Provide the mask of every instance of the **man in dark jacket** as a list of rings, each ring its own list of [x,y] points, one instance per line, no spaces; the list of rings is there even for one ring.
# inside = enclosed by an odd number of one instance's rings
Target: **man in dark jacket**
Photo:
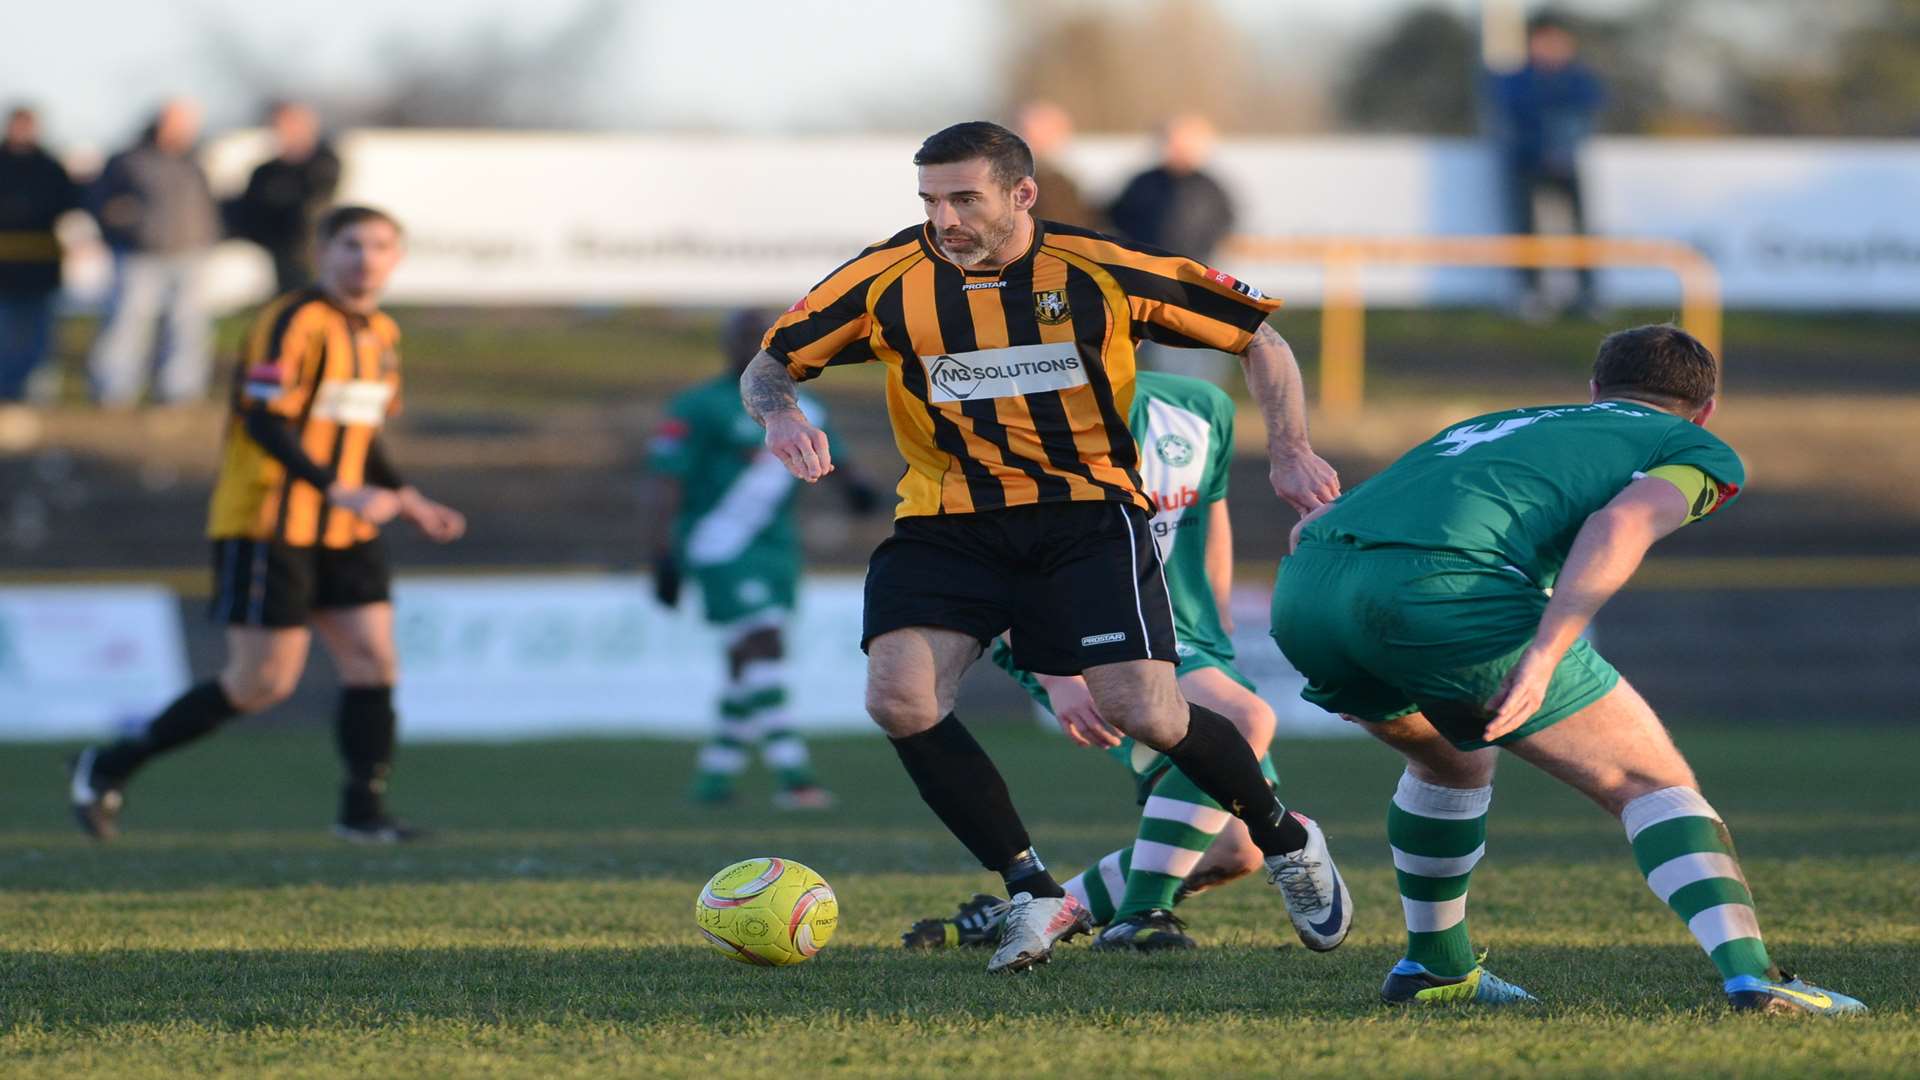
[[[1173,118],[1163,131],[1162,163],[1131,178],[1116,200],[1109,215],[1116,229],[1126,238],[1204,263],[1209,262],[1220,244],[1232,230],[1237,214],[1227,190],[1203,168],[1212,150],[1214,132],[1211,123],[1203,117],[1190,114]]]
[[[276,156],[255,168],[243,193],[230,207],[230,231],[263,247],[273,260],[278,290],[283,293],[307,285],[312,279],[312,231],[318,212],[333,200],[342,168],[337,154],[321,136],[318,117],[310,107],[296,102],[277,102],[270,108],[268,118],[277,146]]]
[[[96,400],[111,407],[137,405],[147,385],[155,324],[164,319],[166,329],[154,379],[159,400],[171,403],[203,398],[209,377],[211,324],[203,295],[204,266],[220,232],[219,213],[206,176],[192,154],[200,126],[200,111],[192,101],[176,100],[164,104],[138,144],[110,158],[90,193],[90,207],[114,256],[114,279],[105,321],[89,359]]]
[[[1204,263],[1211,262],[1216,249],[1232,230],[1236,219],[1234,204],[1224,187],[1203,168],[1212,151],[1214,126],[1203,116],[1190,114],[1173,117],[1162,131],[1162,163],[1131,178],[1108,212],[1115,229],[1129,239]],[[1224,354],[1203,350],[1166,348],[1154,343],[1142,343],[1141,363],[1149,369],[1204,379],[1221,385],[1232,366]]]
[[[46,356],[51,342],[55,302],[61,282],[61,250],[53,228],[59,216],[80,206],[80,190],[57,160],[38,143],[38,118],[33,110],[22,105],[10,111],[0,152],[0,403],[22,401],[30,375]]]
[[[1548,13],[1536,17],[1528,26],[1527,63],[1516,71],[1491,77],[1488,90],[1490,133],[1499,153],[1512,229],[1521,234],[1542,233],[1541,204],[1560,204],[1570,232],[1583,233],[1586,228],[1577,159],[1582,145],[1592,133],[1606,93],[1598,74],[1577,59],[1578,43],[1569,25],[1561,17]],[[1541,272],[1522,271],[1522,311],[1541,318],[1552,314],[1552,305],[1542,293]],[[1576,305],[1589,311],[1595,307],[1592,272],[1581,270]]]

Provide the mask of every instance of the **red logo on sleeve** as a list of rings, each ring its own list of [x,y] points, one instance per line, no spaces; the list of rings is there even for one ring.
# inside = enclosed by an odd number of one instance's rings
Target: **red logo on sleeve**
[[[277,362],[258,364],[248,369],[246,377],[249,382],[278,383],[283,379],[283,370]]]
[[[789,314],[796,312],[803,311],[805,304],[805,298],[804,296],[797,300],[787,309],[786,313]]]
[[[1205,278],[1224,287],[1233,288],[1238,284],[1235,278],[1220,270],[1208,268],[1204,274]]]

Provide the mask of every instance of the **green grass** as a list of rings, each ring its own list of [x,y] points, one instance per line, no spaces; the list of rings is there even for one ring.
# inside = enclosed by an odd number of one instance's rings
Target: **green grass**
[[[1274,897],[1251,881],[1197,899],[1184,909],[1203,948],[1184,955],[1129,960],[1070,947],[1049,967],[1015,980],[988,978],[981,954],[908,955],[893,945],[904,924],[992,884],[922,808],[879,739],[823,740],[815,751],[845,804],[831,815],[794,819],[767,810],[760,786],[726,815],[703,814],[679,802],[691,746],[610,740],[406,748],[397,787],[398,807],[441,828],[436,840],[396,851],[337,846],[318,831],[332,803],[328,738],[311,729],[233,732],[155,766],[134,790],[123,842],[94,847],[66,824],[54,747],[8,746],[0,765],[0,1073],[10,1077],[93,1075],[860,1075],[1713,1076],[1910,1075],[1919,1056],[1920,800],[1909,781],[1920,733],[1888,729],[1680,731],[1709,795],[1734,827],[1776,956],[1816,981],[1862,996],[1877,1012],[1857,1022],[1771,1022],[1727,1015],[1710,966],[1634,871],[1618,826],[1571,794],[1507,761],[1474,898],[1473,927],[1496,969],[1546,999],[1541,1009],[1507,1014],[1388,1012],[1373,995],[1401,940],[1382,817],[1397,769],[1387,751],[1364,743],[1286,743],[1277,748],[1289,800],[1325,822],[1356,896],[1355,931],[1343,949],[1322,957],[1297,946]],[[732,859],[768,852],[800,859],[825,874],[842,897],[842,931],[817,960],[795,969],[736,966],[696,942],[689,907],[703,878]],[[1130,838],[1129,783],[1108,762],[1017,725],[982,728],[1055,869],[1074,868]]]

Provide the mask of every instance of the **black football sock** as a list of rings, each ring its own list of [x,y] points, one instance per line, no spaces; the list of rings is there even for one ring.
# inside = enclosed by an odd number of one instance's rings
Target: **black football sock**
[[[1064,888],[1057,883],[1033,849],[1029,848],[1016,855],[1011,863],[1001,871],[1007,895],[1012,897],[1024,892],[1037,897],[1062,897],[1066,895]]]
[[[1036,896],[1060,896],[1065,894],[1032,853],[1029,837],[1002,778],[992,760],[953,713],[931,728],[917,734],[889,740],[927,805],[985,868],[1004,874],[1010,892],[1027,891]]]
[[[216,679],[208,680],[189,689],[152,720],[142,734],[119,739],[97,755],[93,766],[95,774],[105,783],[115,786],[122,784],[151,758],[201,738],[239,714]]]
[[[1200,789],[1246,824],[1250,838],[1268,857],[1302,849],[1309,841],[1304,827],[1286,811],[1259,768],[1258,761],[1242,735],[1227,719],[1201,706],[1189,702],[1190,722],[1186,737],[1162,753]]]
[[[346,769],[346,780],[342,789],[340,822],[350,824],[377,821],[385,816],[383,799],[392,767],[397,719],[392,703],[392,686],[346,687],[341,696],[335,727],[336,743]]]

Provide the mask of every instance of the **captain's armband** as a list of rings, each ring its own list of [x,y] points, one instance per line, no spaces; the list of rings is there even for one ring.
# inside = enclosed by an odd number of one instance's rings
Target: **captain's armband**
[[[1673,484],[1687,500],[1689,509],[1684,524],[1690,524],[1703,518],[1728,501],[1739,490],[1735,486],[1721,483],[1696,466],[1681,464],[1671,464],[1657,467],[1641,475],[1660,478]]]

